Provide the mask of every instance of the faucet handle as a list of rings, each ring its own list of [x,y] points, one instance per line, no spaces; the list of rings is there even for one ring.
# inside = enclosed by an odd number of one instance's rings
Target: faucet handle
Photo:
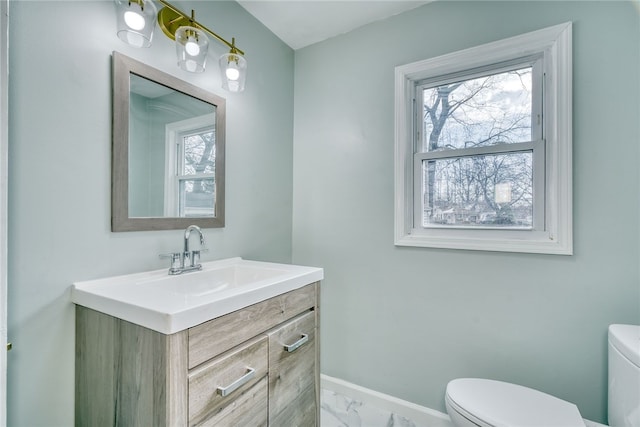
[[[181,256],[182,254],[178,252],[173,252],[175,253],[170,253],[160,254],[159,257],[162,258],[169,258],[171,261],[170,273],[172,271],[176,271],[180,270],[181,266]]]
[[[203,252],[208,252],[208,248],[200,248],[202,249],[198,250],[191,251],[191,267],[196,267],[200,265],[200,254]]]

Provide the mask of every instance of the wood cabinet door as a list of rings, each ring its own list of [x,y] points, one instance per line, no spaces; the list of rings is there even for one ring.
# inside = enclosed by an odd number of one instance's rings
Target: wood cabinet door
[[[269,333],[269,425],[275,427],[287,427],[294,426],[303,427],[316,425],[317,417],[316,383],[316,332],[315,311],[311,311],[293,319]]]

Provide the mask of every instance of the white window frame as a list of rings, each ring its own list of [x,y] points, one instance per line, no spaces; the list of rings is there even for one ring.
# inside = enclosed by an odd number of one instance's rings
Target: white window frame
[[[203,129],[211,128],[215,131],[215,114],[204,115],[180,121],[170,123],[165,126],[165,181],[164,192],[165,194],[164,215],[168,217],[179,217],[180,182],[181,176],[178,175],[179,164],[183,161],[178,153],[178,146],[181,142],[182,135]],[[189,179],[210,178],[215,178],[215,173],[207,173],[205,174],[199,174],[189,175]]]
[[[573,255],[572,232],[572,24],[569,22],[540,30],[441,56],[396,67],[395,72],[395,245],[410,246],[474,250]],[[425,81],[444,79],[449,76],[480,69],[500,68],[500,64],[524,58],[542,56],[544,79],[543,96],[543,129],[542,150],[534,150],[534,186],[542,186],[543,220],[534,224],[533,230],[449,228],[425,228],[414,225],[419,200],[413,201],[422,192],[415,188],[415,175],[418,162],[415,151],[416,107],[416,87]],[[540,157],[544,162],[544,170],[536,175],[535,168],[540,166]],[[533,209],[540,208],[540,200],[536,200]]]

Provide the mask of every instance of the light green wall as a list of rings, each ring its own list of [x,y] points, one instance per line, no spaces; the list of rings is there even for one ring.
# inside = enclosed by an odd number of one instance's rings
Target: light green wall
[[[607,367],[606,331],[609,323],[640,323],[639,231],[640,53],[640,25],[637,2],[483,2],[439,1],[296,52],[295,74],[293,262],[325,267],[322,295],[322,371],[326,374],[444,412],[445,383],[456,377],[474,376],[505,380],[533,387],[576,403],[585,417],[604,422],[606,417]],[[573,21],[574,155],[574,257],[393,247],[394,67],[565,22]]]
[[[294,52],[234,2],[175,3],[187,11],[194,7],[200,20],[226,37],[234,37],[245,52],[250,66],[246,92],[235,96],[221,90],[216,58],[226,50],[221,45],[211,42],[209,69],[202,75],[187,74],[176,67],[174,43],[159,33],[151,49],[136,49],[123,44],[116,36],[114,1],[12,1],[10,5],[9,242],[9,339],[15,344],[8,361],[8,426],[72,426],[74,414],[74,309],[68,298],[71,282],[153,269],[169,267],[157,254],[178,250],[182,243],[182,231],[117,233],[110,232],[111,98],[111,52],[116,50],[227,98],[226,207],[226,228],[204,231],[211,251],[203,256],[204,261],[234,256],[282,262],[291,262],[293,87]]]

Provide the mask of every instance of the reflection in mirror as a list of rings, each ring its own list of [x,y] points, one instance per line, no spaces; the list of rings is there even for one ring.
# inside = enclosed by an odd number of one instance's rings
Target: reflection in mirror
[[[169,89],[145,78],[132,74],[130,96],[129,153],[129,217],[215,217],[215,107],[203,101]]]
[[[225,100],[180,80],[114,52],[114,147],[112,230],[121,231],[185,228],[191,224],[207,227],[224,227],[224,134]]]

